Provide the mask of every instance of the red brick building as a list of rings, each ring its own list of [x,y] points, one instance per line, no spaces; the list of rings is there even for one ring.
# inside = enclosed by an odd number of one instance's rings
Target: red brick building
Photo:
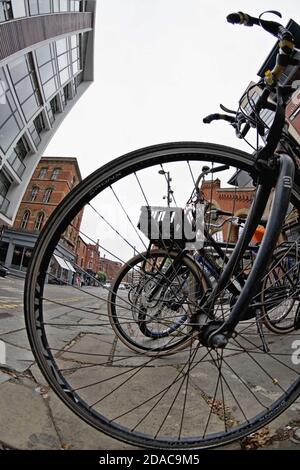
[[[99,272],[100,268],[100,253],[99,246],[97,243],[96,245],[92,244],[87,244],[86,247],[85,265],[85,269],[91,271],[96,275]]]
[[[85,268],[86,256],[87,248],[87,244],[79,234],[79,236],[77,241],[76,258],[76,263],[80,268],[84,270]]]
[[[50,157],[43,157],[35,170],[21,202],[13,227],[12,229],[30,232],[39,232],[42,228],[49,217],[57,206],[71,190],[74,186],[78,184],[82,179],[78,164],[76,158]],[[74,252],[76,249],[82,217],[83,213],[80,213],[73,222],[74,227],[69,226],[64,236],[63,243]]]
[[[107,278],[107,280],[113,280],[118,272],[122,266],[122,263],[115,261],[109,259],[101,256],[100,261],[100,268],[99,270],[105,273]]]
[[[75,185],[79,183],[82,179],[76,158],[54,157],[43,157],[34,172],[21,201],[13,226],[4,229],[0,246],[0,260],[15,274],[23,276],[27,269],[31,256],[32,251],[40,231],[56,207]],[[59,250],[55,252],[50,265],[50,271],[53,267],[56,276],[65,281],[72,282],[75,270],[73,266],[81,222],[83,213],[80,213],[66,231],[59,244]],[[62,258],[71,262],[66,264]]]
[[[201,189],[205,198],[213,204],[217,208],[225,211],[234,212],[234,215],[242,217],[247,215],[248,213],[254,197],[254,188],[250,186],[241,188],[235,187],[221,188],[221,181],[217,179],[212,181],[203,181]],[[223,230],[223,237],[224,241],[236,241],[238,237],[238,227],[231,224],[225,224]]]

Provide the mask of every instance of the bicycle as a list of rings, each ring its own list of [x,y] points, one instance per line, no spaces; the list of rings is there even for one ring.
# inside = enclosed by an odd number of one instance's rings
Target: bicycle
[[[277,66],[256,84],[261,94],[255,102],[247,91],[240,102],[248,97],[249,113],[242,109],[222,115],[212,115],[204,120],[224,119],[234,127],[239,138],[244,138],[252,126],[265,141],[261,148],[258,144],[254,154],[219,145],[194,142],[182,142],[156,145],[132,152],[105,165],[88,177],[62,201],[39,236],[27,274],[24,298],[26,325],[31,346],[37,362],[51,387],[70,409],[89,424],[113,437],[138,446],[157,449],[197,449],[218,446],[242,438],[266,425],[291,405],[300,395],[300,365],[291,359],[300,324],[299,313],[295,316],[293,330],[278,336],[257,327],[257,319],[267,302],[260,287],[268,275],[268,269],[282,226],[287,223],[288,213],[297,213],[300,208],[300,181],[297,160],[300,156],[299,145],[288,132],[284,114],[286,105],[294,92],[292,86],[282,87],[277,81],[288,65],[299,68],[299,52],[295,49],[292,33],[278,23],[240,13],[227,16],[228,22],[262,27],[279,39],[280,50],[277,56]],[[215,286],[211,289],[205,271],[185,249],[186,239],[162,239],[162,245],[171,259],[173,278],[168,295],[180,287],[179,308],[186,308],[188,321],[157,341],[163,341],[163,347],[150,352],[139,347],[134,351],[121,342],[110,322],[106,308],[120,308],[123,313],[118,318],[127,322],[128,328],[136,328],[137,323],[125,293],[118,294],[112,289],[82,291],[81,305],[66,302],[59,305],[64,311],[56,318],[53,311],[58,305],[45,282],[51,257],[55,250],[59,251],[62,234],[70,226],[89,241],[101,240],[100,249],[123,264],[122,269],[131,269],[130,252],[138,253],[142,262],[147,260],[149,240],[137,229],[138,207],[156,207],[166,191],[159,173],[172,176],[172,203],[179,209],[183,207],[204,163],[210,168],[224,172],[223,183],[231,176],[230,212],[235,213],[240,189],[235,182],[242,171],[252,183],[251,191],[252,205],[242,234],[230,255],[225,247],[222,270]],[[229,287],[233,289],[237,281],[235,270],[247,249],[272,194],[272,205],[265,233],[252,267],[234,301],[224,310],[218,300]],[[87,235],[73,225],[72,221],[84,207],[94,222]],[[74,328],[74,340],[67,345],[56,336],[57,329]],[[187,268],[198,289],[185,291],[181,268]],[[265,123],[260,114],[265,108],[275,113],[271,126]],[[213,205],[214,182],[213,178],[206,199]],[[132,335],[128,332],[127,343],[132,347]],[[277,282],[266,281],[268,289]],[[118,209],[118,222],[112,219]],[[159,273],[164,280],[165,273],[162,269]],[[204,223],[210,225],[209,216]],[[110,209],[104,213],[107,203]]]

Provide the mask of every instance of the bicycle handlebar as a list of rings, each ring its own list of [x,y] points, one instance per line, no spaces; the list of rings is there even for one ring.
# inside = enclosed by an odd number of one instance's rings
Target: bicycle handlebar
[[[227,21],[232,24],[241,24],[251,27],[255,25],[261,26],[266,31],[278,38],[279,42],[279,52],[277,55],[276,65],[272,71],[267,71],[265,79],[266,83],[271,86],[277,83],[278,80],[283,73],[286,67],[294,62],[291,56],[294,50],[295,42],[293,34],[286,28],[279,23],[254,17],[242,12],[229,14],[227,17]],[[279,14],[273,11],[272,13]]]
[[[232,24],[242,24],[251,27],[255,25],[261,26],[264,29],[279,39],[279,41],[284,42],[283,47],[283,51],[288,54],[292,53],[294,46],[294,38],[292,33],[287,29],[279,23],[274,21],[264,20],[260,18],[253,17],[247,14],[242,12],[232,13],[227,16],[227,21]]]
[[[206,124],[208,124],[215,120],[225,120],[231,123],[232,123],[236,120],[235,119],[233,116],[229,116],[225,114],[214,113],[216,114],[207,115],[204,119],[203,117],[203,122]]]

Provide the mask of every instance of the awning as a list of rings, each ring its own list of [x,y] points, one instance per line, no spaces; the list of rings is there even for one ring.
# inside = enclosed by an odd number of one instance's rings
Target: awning
[[[66,270],[75,272],[72,266],[69,262],[66,261],[62,258],[54,254],[55,255],[53,255],[55,259],[62,269],[66,269]]]
[[[73,272],[76,272],[72,265],[70,261],[65,261],[65,263],[69,266],[69,270]]]

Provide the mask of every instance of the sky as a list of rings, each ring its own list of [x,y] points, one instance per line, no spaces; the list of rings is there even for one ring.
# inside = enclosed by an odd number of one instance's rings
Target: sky
[[[224,122],[217,122],[208,126],[201,122],[205,115],[219,111],[219,103],[236,109],[238,100],[250,80],[256,79],[256,74],[275,42],[275,38],[257,27],[234,26],[226,22],[227,13],[243,11],[256,16],[263,11],[273,9],[281,11],[283,16],[282,23],[286,24],[291,17],[298,21],[299,0],[250,0],[208,0],[97,0],[95,47],[95,81],[66,118],[45,151],[45,155],[77,157],[84,177],[103,164],[129,151],[161,142],[189,140],[214,142],[246,149],[245,145],[235,137],[234,130]]]

